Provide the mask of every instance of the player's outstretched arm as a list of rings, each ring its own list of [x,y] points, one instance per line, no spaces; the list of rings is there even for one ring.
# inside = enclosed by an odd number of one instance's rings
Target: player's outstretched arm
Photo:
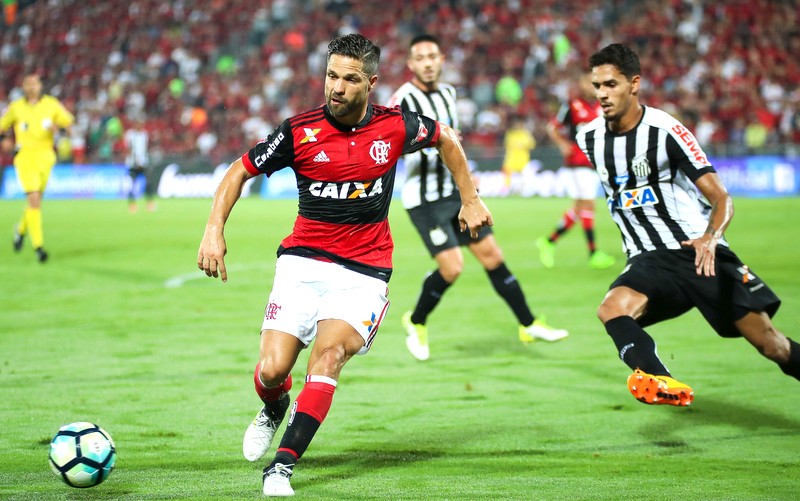
[[[693,247],[696,252],[695,265],[697,274],[710,277],[715,275],[715,253],[718,240],[722,237],[732,218],[734,213],[733,201],[719,177],[716,173],[709,173],[700,177],[695,183],[699,190],[711,205],[712,209],[709,219],[709,223],[705,233],[702,237],[681,242],[684,247]]]
[[[450,171],[459,190],[461,195],[462,206],[459,215],[460,226],[462,231],[469,230],[472,237],[477,237],[478,232],[483,225],[493,225],[492,215],[479,196],[470,174],[467,163],[467,159],[455,130],[444,124],[440,124],[440,136],[436,146],[444,163]]]
[[[227,273],[224,261],[224,257],[227,251],[224,235],[224,227],[234,205],[241,195],[244,183],[253,176],[245,169],[241,159],[237,159],[230,166],[215,193],[209,218],[199,248],[197,262],[199,268],[204,271],[207,276],[216,278],[220,276],[223,282],[227,282]]]

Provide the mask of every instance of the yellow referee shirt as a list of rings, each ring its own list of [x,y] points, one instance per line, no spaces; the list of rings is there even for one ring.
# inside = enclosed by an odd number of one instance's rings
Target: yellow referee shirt
[[[0,119],[0,131],[7,131],[13,124],[16,144],[20,150],[31,150],[35,151],[50,150],[54,149],[54,134],[57,129],[69,127],[74,121],[74,116],[62,105],[58,99],[48,95],[44,95],[34,104],[30,104],[26,98],[20,98],[11,103],[6,111]]]
[[[521,172],[531,160],[531,152],[536,146],[536,141],[531,132],[524,128],[512,128],[507,130],[504,139],[505,155],[503,168],[510,172]]]

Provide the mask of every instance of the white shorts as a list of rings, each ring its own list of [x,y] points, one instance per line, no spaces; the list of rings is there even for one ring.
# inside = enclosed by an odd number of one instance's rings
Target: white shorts
[[[600,184],[598,175],[594,169],[589,167],[562,167],[559,171],[559,180],[562,182],[569,197],[576,200],[595,200],[599,195]]]
[[[335,263],[290,255],[282,255],[277,260],[274,282],[265,311],[262,329],[276,330],[296,336],[307,348],[317,335],[317,322],[328,319],[340,319],[351,325],[365,341],[358,355],[367,353],[389,306],[387,284],[383,281],[345,268]]]

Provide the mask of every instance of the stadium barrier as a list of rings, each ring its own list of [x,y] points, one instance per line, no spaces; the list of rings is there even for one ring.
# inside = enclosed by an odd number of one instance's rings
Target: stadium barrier
[[[50,199],[77,199],[81,198],[112,199],[127,197],[128,189],[131,181],[126,167],[119,165],[64,165],[60,164],[55,166],[49,178],[46,190],[46,197]],[[3,199],[20,199],[25,197],[18,182],[14,167],[5,167],[0,184],[0,194]]]
[[[752,156],[748,157],[716,158],[710,159],[731,194],[735,196],[760,197],[800,196],[800,159],[777,156]],[[58,164],[53,170],[47,188],[47,199],[77,199],[81,198],[110,199],[126,198],[132,183],[125,166],[117,164],[83,165]],[[509,188],[506,184],[504,175],[498,170],[474,170],[474,176],[483,197],[515,196],[562,197],[566,195],[560,177],[565,174],[558,169],[544,168],[538,160],[533,160],[522,173],[515,175]],[[158,196],[162,198],[211,198],[227,168],[227,163],[214,166],[171,162],[154,167],[150,182],[156,183]],[[294,173],[288,168],[273,174],[269,179],[259,175],[244,186],[243,197],[255,194],[266,199],[297,198]],[[13,167],[5,167],[0,178],[0,199],[19,199],[24,198]],[[405,171],[401,161],[398,167],[398,178],[395,184],[395,195],[398,195]],[[136,190],[141,192],[143,186],[137,185]]]

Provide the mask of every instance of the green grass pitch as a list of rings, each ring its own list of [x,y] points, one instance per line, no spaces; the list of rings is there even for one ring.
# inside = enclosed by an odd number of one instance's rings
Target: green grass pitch
[[[620,259],[615,269],[589,270],[582,232],[576,228],[558,244],[555,269],[543,269],[536,255],[534,239],[550,231],[569,202],[564,199],[487,199],[494,214],[496,236],[535,313],[572,334],[560,343],[519,344],[514,318],[472,256],[466,256],[465,271],[429,320],[431,360],[419,363],[407,353],[399,318],[415,302],[423,275],[434,267],[397,200],[390,213],[396,244],[389,312],[369,355],[353,359],[344,370],[331,412],[292,478],[299,499],[677,499],[776,500],[799,499],[800,386],[742,340],[719,339],[696,312],[649,329],[659,343],[659,353],[675,376],[694,387],[696,399],[689,409],[642,405],[629,396],[625,384],[628,371],[595,316],[595,309],[623,262],[618,233],[602,206],[597,219],[598,246]],[[0,201],[0,278],[0,499],[36,499],[261,499],[261,463],[248,463],[241,455],[241,434],[260,406],[252,387],[261,317],[272,278],[277,243],[290,231],[297,202],[249,199],[239,201],[227,226],[229,282],[207,279],[194,265],[211,200],[160,200],[157,212],[128,214],[125,201],[45,201],[44,222],[50,261],[40,266],[28,244],[20,255],[11,250],[11,229],[23,207],[23,201]],[[778,328],[800,340],[800,252],[800,199],[736,199],[736,215],[727,235],[736,253],[780,295],[784,303],[775,320]],[[87,490],[69,489],[47,468],[48,443],[60,424],[91,420],[111,432],[118,449],[117,468],[103,485]],[[306,352],[294,369],[295,397],[305,374]]]

